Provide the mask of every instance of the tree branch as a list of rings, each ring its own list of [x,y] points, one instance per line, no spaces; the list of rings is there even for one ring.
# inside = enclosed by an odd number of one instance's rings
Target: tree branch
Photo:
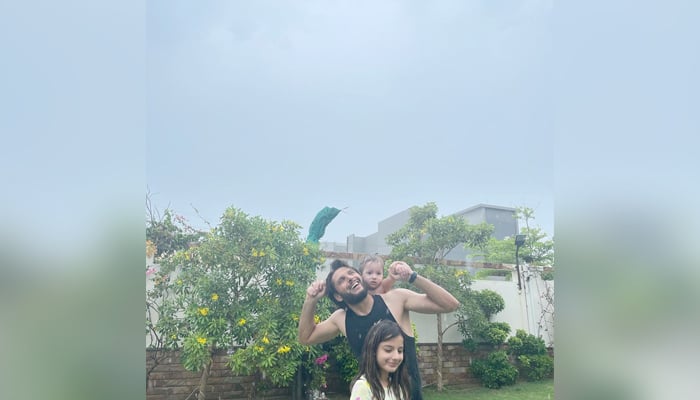
[[[447,326],[441,333],[441,334],[445,334],[448,329],[458,324],[460,322],[458,321],[455,322]]]

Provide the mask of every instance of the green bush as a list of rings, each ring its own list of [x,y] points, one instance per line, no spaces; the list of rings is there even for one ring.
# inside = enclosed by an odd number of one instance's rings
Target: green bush
[[[509,353],[515,356],[526,355],[539,355],[548,353],[543,339],[527,333],[521,329],[516,330],[516,336],[509,338],[508,343]]]
[[[549,281],[554,280],[554,275],[553,271],[544,271],[546,272],[542,272],[541,275],[542,280]]]
[[[517,358],[520,372],[524,375],[525,379],[529,381],[539,381],[551,377],[554,370],[553,360],[549,355],[546,354],[542,355],[522,355]]]
[[[473,352],[478,348],[478,342],[472,338],[464,338],[462,342],[462,344],[468,351]]]
[[[527,333],[523,330],[517,330],[516,335],[508,340],[508,352],[515,357],[517,366],[521,374],[529,381],[538,381],[552,376],[554,368],[553,359],[547,353],[546,347],[543,339]]]
[[[504,322],[491,322],[485,330],[483,335],[485,340],[490,344],[494,346],[498,346],[504,343],[509,334],[511,330],[510,325]]]
[[[499,388],[506,385],[512,385],[516,382],[518,375],[518,369],[511,364],[505,351],[497,351],[488,355],[486,359],[474,360],[471,367],[472,374],[486,387],[491,388]]]
[[[476,301],[480,308],[481,308],[487,319],[489,319],[494,315],[502,311],[505,307],[505,302],[502,296],[496,292],[488,289],[484,289],[476,292]]]

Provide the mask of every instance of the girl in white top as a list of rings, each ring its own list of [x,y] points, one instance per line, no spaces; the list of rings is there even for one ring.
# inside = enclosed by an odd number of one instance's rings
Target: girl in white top
[[[362,357],[359,367],[359,373],[352,385],[350,400],[409,400],[410,382],[407,371],[403,362],[403,351],[404,341],[401,328],[395,322],[388,320],[381,320],[370,329],[366,337],[363,348]]]

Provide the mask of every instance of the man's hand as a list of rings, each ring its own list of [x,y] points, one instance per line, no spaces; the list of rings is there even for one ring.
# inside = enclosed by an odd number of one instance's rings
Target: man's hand
[[[389,268],[389,272],[390,276],[396,280],[407,281],[413,271],[410,266],[406,263],[402,261],[396,261],[391,264]]]
[[[315,281],[308,287],[306,292],[307,296],[306,295],[307,300],[315,300],[317,301],[323,297],[326,293],[326,287],[324,281]]]
[[[338,309],[327,319],[318,323],[315,322],[315,314],[318,302],[322,297],[326,295],[326,286],[324,281],[314,281],[307,289],[306,297],[299,317],[298,336],[299,342],[304,345],[319,344],[331,340],[340,333],[345,333],[344,322],[344,309]]]

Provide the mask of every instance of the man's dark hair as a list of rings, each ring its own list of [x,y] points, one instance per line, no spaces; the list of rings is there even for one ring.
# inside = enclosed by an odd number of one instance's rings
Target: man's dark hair
[[[337,269],[341,267],[348,267],[352,268],[351,266],[344,261],[339,259],[335,259],[331,264],[330,269],[331,267],[331,271],[335,271]]]
[[[335,259],[330,266],[330,271],[327,276],[325,281],[326,287],[326,292],[329,299],[339,307],[346,308],[346,304],[345,301],[339,301],[334,297],[337,292],[332,282],[332,278],[336,270],[344,267],[353,269],[359,273],[356,268],[351,266],[344,261],[339,259]]]

